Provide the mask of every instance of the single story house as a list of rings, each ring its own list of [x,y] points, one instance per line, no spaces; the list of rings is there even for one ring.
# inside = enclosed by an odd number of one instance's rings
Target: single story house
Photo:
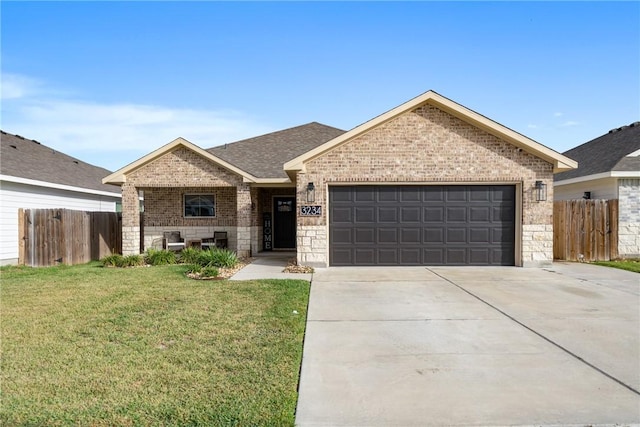
[[[555,200],[596,199],[618,199],[618,254],[623,257],[640,257],[640,122],[636,122],[611,130],[607,133],[568,151],[563,154],[578,161],[580,165],[577,169],[560,173],[554,176]]]
[[[84,162],[57,151],[34,140],[27,139],[21,136],[0,131],[1,160],[0,165],[0,265],[17,264],[19,247],[18,236],[18,212],[19,208],[30,209],[45,209],[62,208],[86,211],[116,211],[116,205],[121,201],[121,194],[112,186],[103,184],[101,180],[112,172]]]
[[[553,259],[553,173],[576,168],[577,162],[432,91],[427,92],[347,132],[317,122],[206,150],[181,137],[106,177],[102,182],[122,186],[124,254],[138,253],[141,238],[146,248],[168,231],[180,231],[187,239],[213,236],[213,231],[228,231],[229,247],[244,256],[266,250],[296,250],[298,263],[318,267],[356,265],[500,265],[533,266],[548,265]],[[144,220],[141,225],[137,200],[143,191],[145,202]]]

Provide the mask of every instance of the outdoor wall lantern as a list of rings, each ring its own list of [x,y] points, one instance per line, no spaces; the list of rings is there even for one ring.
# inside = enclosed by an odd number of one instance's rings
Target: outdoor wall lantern
[[[306,188],[306,199],[307,203],[311,203],[315,202],[315,187],[313,183],[314,182],[309,182]]]
[[[591,198],[591,192],[589,191],[585,191],[583,195],[583,199],[590,200]]]
[[[536,181],[535,183],[536,197],[536,201],[540,202],[542,201],[546,201],[547,199],[547,185],[545,184],[541,181]]]

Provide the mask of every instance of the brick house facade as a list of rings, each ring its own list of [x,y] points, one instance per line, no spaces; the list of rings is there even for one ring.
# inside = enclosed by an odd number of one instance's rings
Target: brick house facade
[[[284,151],[279,162],[271,176],[258,176],[260,153],[260,139],[247,143],[245,163],[238,167],[241,157],[230,148],[228,161],[221,158],[228,152],[203,150],[181,138],[105,178],[105,182],[122,185],[123,205],[123,253],[136,253],[154,245],[166,230],[179,230],[186,238],[207,237],[220,230],[228,231],[230,248],[244,256],[265,250],[263,243],[272,230],[264,230],[265,218],[275,221],[275,250],[286,221],[292,221],[294,244],[286,243],[284,249],[296,249],[299,264],[321,267],[340,264],[341,251],[334,250],[341,233],[355,236],[344,249],[354,254],[347,262],[357,265],[429,264],[434,259],[443,264],[492,264],[492,259],[501,265],[533,266],[548,265],[552,260],[553,173],[576,167],[575,162],[434,92],[428,92],[348,132],[333,130],[300,152]],[[331,217],[337,214],[330,201],[346,188],[355,195],[375,191],[380,194],[397,194],[397,222],[390,226],[382,222],[355,222],[347,228],[339,228]],[[183,203],[186,194],[210,194],[215,198],[215,217],[197,218],[184,216]],[[298,147],[308,135],[327,130],[315,125],[297,128],[293,139],[293,132],[278,134]],[[418,198],[429,197],[435,187],[445,195],[442,203],[426,200],[403,202],[402,198],[415,193]],[[373,198],[369,205],[344,205],[355,212],[375,212],[378,208]],[[480,202],[486,193],[492,198],[506,188],[510,200]],[[535,184],[541,181],[547,188],[546,200],[538,200]],[[426,216],[430,212],[445,212],[435,227]],[[145,212],[142,224],[138,210],[138,195],[144,194]],[[428,238],[443,235],[442,252]],[[429,254],[413,256],[429,246],[436,259]],[[303,215],[302,207],[318,209],[311,215]],[[314,186],[313,201],[307,198],[309,185]],[[394,236],[390,241],[376,240],[381,235]],[[423,236],[416,239],[403,241],[405,236]],[[359,253],[368,253],[370,257],[359,258]],[[358,234],[372,240],[360,241]]]

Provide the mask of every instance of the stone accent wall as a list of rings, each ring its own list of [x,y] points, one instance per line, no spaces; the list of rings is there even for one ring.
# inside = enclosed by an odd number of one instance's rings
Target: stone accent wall
[[[553,226],[548,224],[535,224],[531,225],[523,225],[522,236],[522,267],[548,267],[552,265],[553,249]]]
[[[297,261],[299,265],[315,267],[326,267],[327,263],[328,243],[327,226],[297,226]]]
[[[426,105],[395,118],[338,147],[306,163],[306,173],[299,173],[297,177],[297,190],[298,200],[304,200],[307,182],[315,182],[315,205],[323,206],[324,215],[320,217],[298,217],[298,252],[319,254],[318,250],[312,247],[311,240],[304,240],[300,234],[310,226],[321,226],[326,229],[328,217],[326,200],[329,185],[339,183],[350,184],[363,183],[409,183],[424,184],[496,182],[522,184],[522,219],[523,230],[530,225],[552,227],[553,205],[553,165],[519,148],[430,105]],[[522,240],[523,265],[525,254],[550,262],[552,258],[552,234],[544,234],[544,239],[549,239],[546,245],[533,244],[534,240]],[[547,183],[548,200],[544,202],[536,202],[534,188],[536,179]],[[318,263],[328,264],[327,253],[325,249],[324,260],[316,259]],[[324,240],[323,246],[327,247],[325,231]]]
[[[126,256],[129,255],[136,255],[140,253],[140,227],[138,226],[134,227],[122,225],[122,254]]]
[[[618,238],[618,248],[619,256],[624,257],[640,257],[640,179],[620,179],[618,183],[619,213]]]

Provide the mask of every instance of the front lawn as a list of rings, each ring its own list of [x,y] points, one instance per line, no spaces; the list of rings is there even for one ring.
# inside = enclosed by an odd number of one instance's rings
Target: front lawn
[[[621,269],[635,272],[640,273],[640,259],[625,259],[623,260],[601,261],[596,261],[592,263],[594,264],[604,266],[612,267]]]
[[[308,282],[295,280],[231,281],[196,281],[185,278],[185,266],[144,267],[124,269],[103,268],[94,263],[80,266],[33,269],[12,267],[1,269],[1,392],[0,425],[205,425],[272,426],[293,425],[309,288]]]

